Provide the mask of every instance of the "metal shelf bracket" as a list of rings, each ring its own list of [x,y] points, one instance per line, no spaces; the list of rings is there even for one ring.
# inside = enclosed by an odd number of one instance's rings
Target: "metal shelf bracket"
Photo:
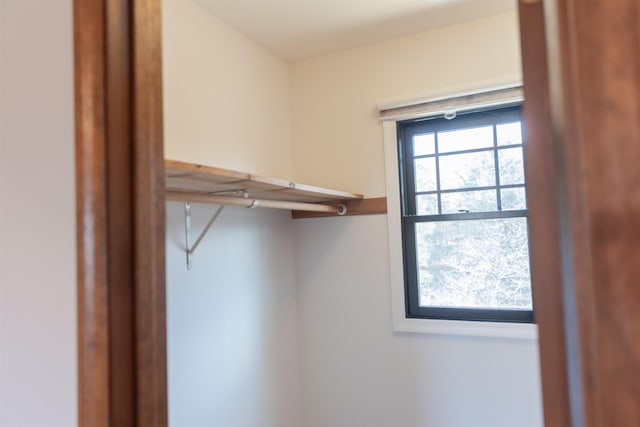
[[[220,205],[209,221],[192,246],[191,247],[192,233],[191,206],[190,202],[185,202],[185,236],[187,263],[187,269],[191,270],[192,266],[194,253],[200,243],[220,214],[224,207],[224,205]]]

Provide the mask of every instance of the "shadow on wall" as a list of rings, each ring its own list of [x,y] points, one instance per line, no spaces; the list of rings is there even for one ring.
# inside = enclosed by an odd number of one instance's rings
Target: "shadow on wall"
[[[184,248],[184,204],[171,202],[167,206],[167,275],[169,408],[171,426],[219,425],[230,426],[299,427],[299,410],[296,309],[293,270],[293,242],[288,212],[226,207],[203,240],[194,257],[192,270],[187,270]],[[192,209],[194,235],[204,228],[217,206],[193,204]]]

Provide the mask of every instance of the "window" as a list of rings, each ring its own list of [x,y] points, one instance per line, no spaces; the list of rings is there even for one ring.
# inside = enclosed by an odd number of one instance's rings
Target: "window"
[[[400,167],[401,220],[404,266],[406,317],[411,318],[445,319],[504,322],[534,322],[530,277],[521,116],[521,108],[517,106],[459,114],[454,119],[438,118],[398,122],[398,156]]]

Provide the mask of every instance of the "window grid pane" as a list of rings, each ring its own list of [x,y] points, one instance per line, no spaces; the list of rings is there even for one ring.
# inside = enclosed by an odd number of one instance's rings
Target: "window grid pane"
[[[522,135],[521,122],[519,121],[509,123],[502,123],[497,126],[497,136],[498,146],[511,145],[521,145],[523,141],[522,140]]]
[[[473,149],[488,148],[494,146],[492,126],[483,126],[457,130],[452,130],[437,132],[439,140],[439,153],[447,153],[468,151]]]
[[[438,209],[438,194],[425,194],[421,195],[416,195],[416,210],[418,215],[436,215],[440,213]]]
[[[514,195],[505,189],[524,185],[524,167],[522,159],[522,141],[515,139],[516,130],[520,130],[520,121],[511,123],[464,129],[467,136],[477,129],[482,129],[486,133],[486,129],[492,130],[493,146],[454,151],[450,140],[447,152],[441,154],[439,137],[446,132],[424,133],[413,138],[414,150],[417,137],[433,145],[433,154],[430,148],[422,148],[415,154],[414,167],[416,202],[416,215],[434,215],[433,209],[424,207],[425,200],[418,200],[418,194],[428,193],[437,195],[437,214],[453,213],[450,203],[451,198],[443,195],[452,191],[472,191],[493,188],[495,193],[496,207],[489,211],[503,211],[502,197],[506,194]],[[503,209],[511,210],[524,208],[517,208],[511,203]],[[502,130],[503,136],[499,135],[500,126],[506,127],[507,131]],[[466,147],[473,146],[473,144],[461,144]],[[510,141],[520,141],[519,145]],[[463,213],[468,209],[458,209]],[[453,134],[453,130],[445,133]],[[505,180],[501,178],[505,173]],[[418,208],[419,203],[423,204]]]
[[[413,136],[413,148],[414,156],[432,155],[435,154],[435,143],[434,139],[435,137],[433,133],[423,134]]]
[[[502,210],[524,210],[527,208],[526,203],[526,194],[524,186],[518,186],[520,187],[503,188],[501,191],[501,197],[503,201]]]
[[[436,163],[436,158],[432,157],[428,157],[426,158],[419,158],[414,160],[415,176],[415,187],[417,192],[432,191],[437,189],[436,180],[437,182]]]
[[[526,218],[506,218],[471,221],[449,221],[416,223],[415,229],[420,306],[516,309],[532,310],[532,303],[528,255],[528,243]]]
[[[445,193],[442,194],[442,210],[441,214],[459,213],[468,212],[489,212],[496,211],[497,205],[496,190],[481,190],[479,191],[465,191]]]
[[[499,169],[500,173],[503,177],[502,181],[506,184],[524,184],[524,174],[523,151],[522,146],[512,148],[505,148],[498,150],[499,164]]]
[[[442,120],[411,123],[417,131],[403,139],[411,144],[405,164],[411,164],[411,185],[403,191],[406,211],[403,217],[403,235],[408,253],[405,257],[408,285],[407,313],[411,317],[451,318],[455,319],[528,322],[533,320],[529,269],[525,187],[522,156],[523,146],[519,107],[510,107],[495,113],[459,116],[460,122]]]
[[[482,151],[467,153],[464,152],[453,155],[439,156],[439,177],[440,188],[448,190],[453,189],[472,189],[476,187],[483,187],[495,185],[495,168],[494,155],[492,151]]]

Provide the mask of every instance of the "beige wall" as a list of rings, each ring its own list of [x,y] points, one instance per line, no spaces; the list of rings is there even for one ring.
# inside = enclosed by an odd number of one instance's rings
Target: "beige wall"
[[[3,197],[0,201],[0,427],[72,427],[77,424],[76,325],[76,279],[73,94],[72,23],[71,0],[0,0],[0,193]]]
[[[541,427],[542,418],[537,341],[456,335],[394,333],[392,321],[387,217],[380,215],[359,217],[294,220],[303,427],[387,427],[446,426]],[[520,64],[517,19],[515,13],[509,13],[305,61],[292,66],[292,113],[295,180],[360,192],[369,197],[385,195],[385,178],[382,128],[377,119],[376,103],[425,97],[520,81]]]
[[[163,53],[165,130],[165,154],[167,158],[198,163],[284,178],[291,178],[291,150],[289,96],[289,71],[286,63],[226,25],[191,0],[163,0]]]
[[[443,94],[520,80],[519,40],[516,13],[507,13],[483,19],[313,59],[294,64],[291,69],[293,160],[295,181],[364,193],[368,197],[382,196],[385,192],[382,129],[377,119],[376,104],[380,102]]]

